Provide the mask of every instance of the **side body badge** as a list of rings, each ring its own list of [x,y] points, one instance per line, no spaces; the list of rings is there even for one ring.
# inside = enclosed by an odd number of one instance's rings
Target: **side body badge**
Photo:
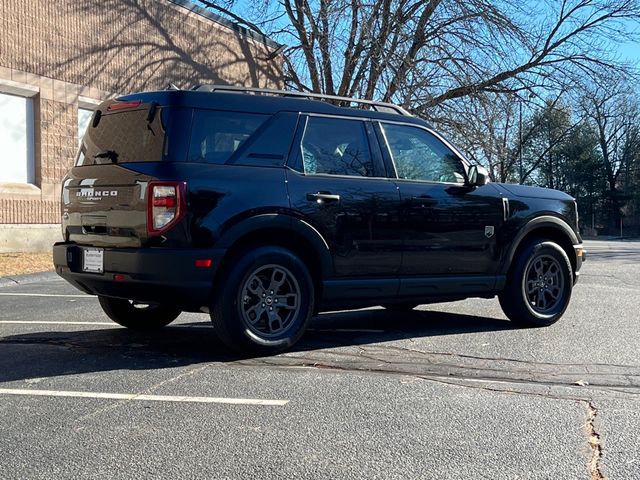
[[[493,237],[494,233],[494,226],[485,226],[485,235],[488,239],[489,238]]]

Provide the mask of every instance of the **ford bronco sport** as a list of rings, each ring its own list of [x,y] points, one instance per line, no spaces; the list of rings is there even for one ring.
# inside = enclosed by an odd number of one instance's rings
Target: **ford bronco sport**
[[[208,312],[220,340],[236,350],[270,353],[290,347],[301,337],[314,312],[375,306],[402,311],[427,303],[497,296],[506,315],[513,321],[528,326],[550,326],[565,312],[584,257],[574,198],[556,190],[490,183],[486,169],[472,164],[430,125],[395,105],[318,95],[222,86],[201,86],[189,91],[173,90],[133,94],[104,102],[96,109],[82,142],[74,167],[64,179],[62,193],[62,229],[64,241],[53,246],[56,272],[83,292],[96,295],[106,314],[118,324],[137,330],[155,329],[171,323],[182,311]]]

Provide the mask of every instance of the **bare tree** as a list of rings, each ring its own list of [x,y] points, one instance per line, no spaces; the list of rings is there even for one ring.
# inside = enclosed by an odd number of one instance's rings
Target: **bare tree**
[[[277,2],[252,0],[251,7],[234,16],[251,29],[274,36],[288,45],[285,50],[286,81],[290,87],[300,90],[394,101],[428,117],[433,114],[433,109],[447,102],[485,92],[512,92],[544,86],[555,87],[575,74],[620,67],[607,50],[606,39],[623,37],[621,22],[631,18],[640,18],[639,0],[573,0],[530,2],[514,0],[284,0]],[[214,2],[203,1],[224,14],[227,9]]]
[[[586,114],[591,120],[596,129],[599,147],[607,179],[607,194],[611,210],[611,229],[618,229],[622,216],[622,209],[627,199],[622,187],[621,177],[624,173],[628,174],[631,167],[637,164],[640,153],[640,109],[633,93],[629,88],[623,84],[610,80],[605,84],[595,86],[589,94],[585,95],[583,106]]]

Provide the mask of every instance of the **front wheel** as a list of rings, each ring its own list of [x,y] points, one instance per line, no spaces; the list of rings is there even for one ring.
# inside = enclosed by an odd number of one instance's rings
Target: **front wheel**
[[[308,270],[304,263],[293,253],[283,248],[274,246],[266,246],[253,249],[237,257],[229,273],[221,284],[211,312],[212,322],[218,336],[227,346],[242,353],[251,352],[266,354],[276,353],[292,346],[303,334],[311,318],[314,306],[314,285]]]
[[[99,296],[99,302],[103,310],[112,320],[120,325],[136,331],[149,331],[161,328],[169,324],[179,316],[182,311],[172,306],[156,304],[142,304],[128,300],[102,296]]]
[[[534,240],[521,249],[508,275],[505,289],[499,295],[499,300],[502,308],[507,317],[514,322],[527,326],[548,326],[559,320],[564,313],[568,305],[572,294],[573,276],[571,264],[565,251],[558,245],[552,241]]]

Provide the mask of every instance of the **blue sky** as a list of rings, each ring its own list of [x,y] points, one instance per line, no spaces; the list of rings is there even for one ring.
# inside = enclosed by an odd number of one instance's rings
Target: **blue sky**
[[[631,21],[626,21],[623,25],[624,30],[636,35],[638,37],[634,41],[630,41],[611,46],[617,49],[620,55],[625,59],[640,64],[640,21],[633,22]]]

